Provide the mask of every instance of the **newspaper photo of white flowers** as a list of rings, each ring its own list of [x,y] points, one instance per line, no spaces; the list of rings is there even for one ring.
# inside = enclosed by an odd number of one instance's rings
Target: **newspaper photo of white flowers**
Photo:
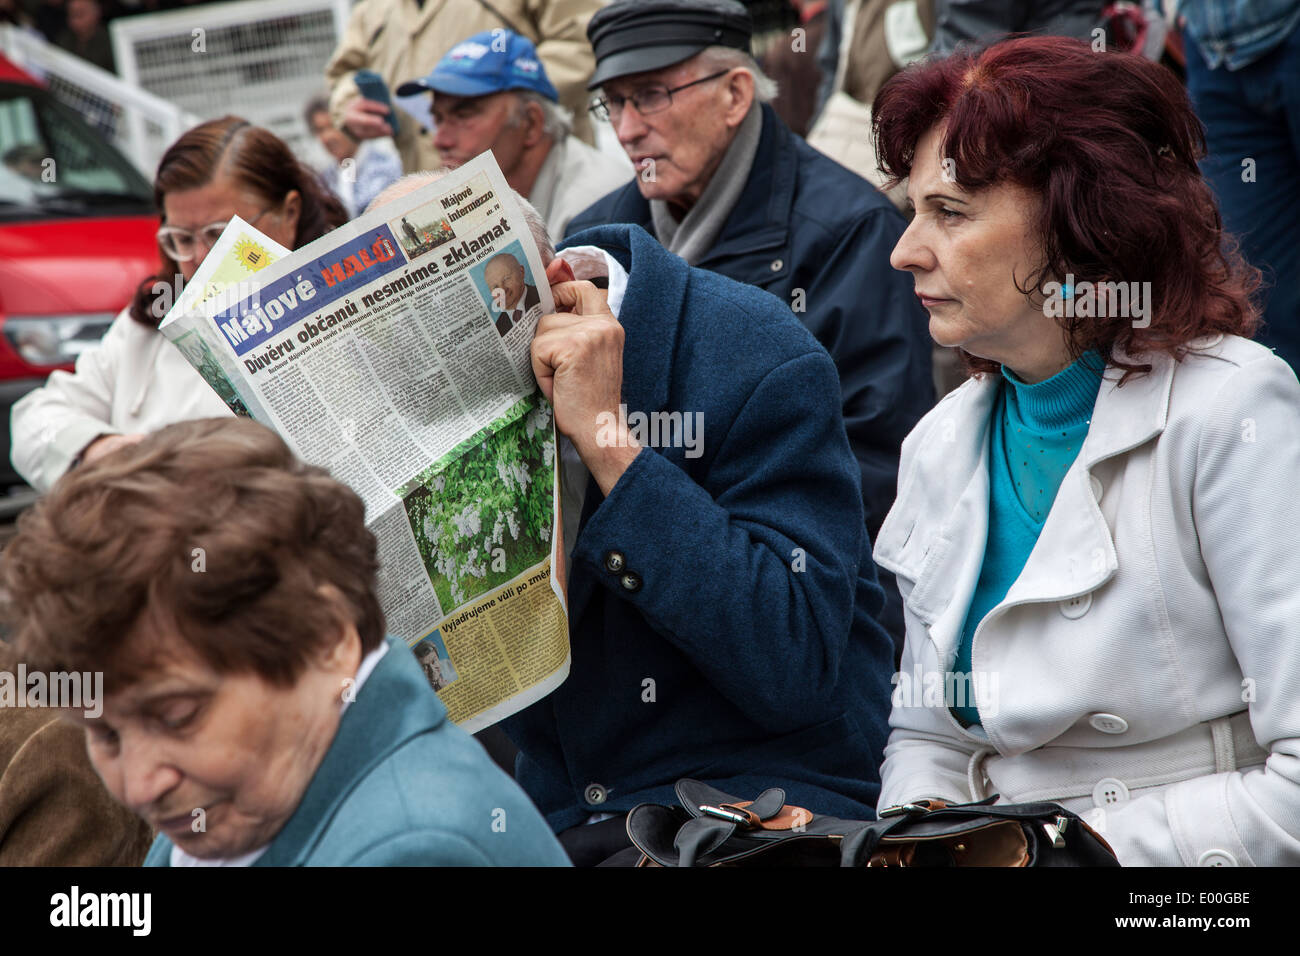
[[[553,511],[555,437],[551,405],[538,392],[514,405],[499,418],[429,468],[401,492],[412,531],[444,614],[502,585],[550,556]]]

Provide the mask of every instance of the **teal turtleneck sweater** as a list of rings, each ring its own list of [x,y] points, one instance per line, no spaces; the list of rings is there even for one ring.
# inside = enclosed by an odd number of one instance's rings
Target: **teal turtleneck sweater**
[[[1024,383],[1005,367],[992,414],[989,449],[989,526],[983,564],[962,631],[953,671],[961,676],[971,673],[974,631],[982,620],[1004,597],[1021,572],[1041,532],[1063,478],[1074,461],[1086,435],[1101,382],[1102,359],[1091,351],[1053,377],[1034,385]],[[963,706],[952,706],[953,713],[964,726],[981,723],[974,699],[968,694]],[[972,690],[978,682],[958,681],[949,686]]]

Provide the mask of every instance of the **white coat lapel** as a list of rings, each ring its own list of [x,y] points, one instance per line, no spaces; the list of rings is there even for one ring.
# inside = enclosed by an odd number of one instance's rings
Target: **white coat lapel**
[[[1149,374],[1134,377],[1121,388],[1118,384],[1118,370],[1109,366],[1100,389],[1087,437],[1080,451],[1080,458],[1089,470],[1099,462],[1139,446],[1162,432],[1166,425],[1175,364],[1171,357],[1161,353],[1142,357],[1153,366]]]

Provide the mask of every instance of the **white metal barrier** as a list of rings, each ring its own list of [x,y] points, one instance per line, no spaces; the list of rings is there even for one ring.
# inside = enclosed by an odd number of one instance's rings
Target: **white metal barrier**
[[[137,166],[147,180],[152,180],[158,161],[169,144],[199,120],[175,104],[132,85],[121,78],[46,42],[44,38],[8,25],[0,25],[0,53],[43,82],[59,100],[77,111]]]
[[[345,28],[351,5],[348,0],[242,0],[230,3],[204,4],[164,13],[131,16],[111,21],[110,30],[118,69],[124,79],[174,103],[203,120],[234,114],[272,130],[305,159],[319,149],[303,121],[302,110],[311,97],[324,91],[324,70]]]

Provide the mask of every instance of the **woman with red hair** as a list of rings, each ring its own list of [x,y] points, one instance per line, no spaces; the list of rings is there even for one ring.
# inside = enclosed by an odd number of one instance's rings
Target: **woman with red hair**
[[[1300,386],[1287,364],[1249,338],[1257,324],[1256,275],[1224,235],[1212,193],[1197,168],[1204,136],[1181,87],[1165,69],[1132,55],[1095,53],[1084,43],[1063,38],[1015,38],[976,52],[921,63],[892,78],[876,99],[873,123],[883,169],[907,185],[916,216],[892,253],[893,266],[911,272],[936,342],[960,348],[974,376],[925,417],[904,443],[898,496],[876,542],[875,560],[896,574],[905,603],[906,645],[895,688],[880,807],[937,799],[1061,802],[1102,832],[1124,865],[1300,864],[1300,559],[1287,536],[1300,522],[1300,500],[1291,490],[1300,468]]]

